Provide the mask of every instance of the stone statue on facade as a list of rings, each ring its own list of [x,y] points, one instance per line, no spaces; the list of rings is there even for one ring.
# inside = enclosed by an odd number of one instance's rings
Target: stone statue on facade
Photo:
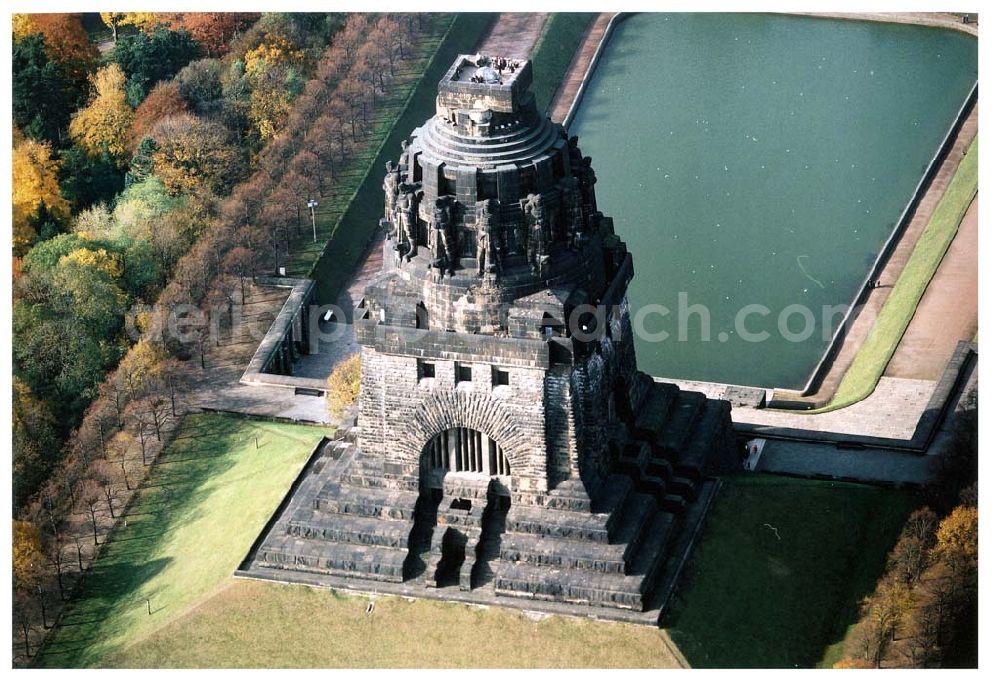
[[[400,178],[401,176],[399,165],[391,160],[386,163],[386,175],[383,182],[383,187],[385,195],[385,219],[391,222],[394,214],[399,191]]]
[[[477,255],[478,271],[480,275],[487,273],[502,273],[502,263],[497,224],[498,202],[494,199],[487,199],[476,203],[477,249]]]
[[[416,186],[404,183],[399,186],[399,193],[396,203],[396,234],[397,248],[402,256],[409,261],[417,252],[417,243],[415,231],[416,211],[417,207]]]
[[[548,213],[542,195],[533,192],[522,202],[522,207],[527,223],[526,255],[533,272],[537,275],[541,274],[543,262],[547,258],[551,234]]]
[[[437,268],[442,274],[447,271],[449,275],[454,275],[454,234],[452,197],[445,196],[436,198],[428,238],[431,256],[431,267]]]

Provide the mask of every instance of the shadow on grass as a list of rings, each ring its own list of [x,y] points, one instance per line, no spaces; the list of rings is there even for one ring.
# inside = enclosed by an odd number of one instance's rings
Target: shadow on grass
[[[859,600],[873,588],[903,522],[916,501],[912,493],[860,485],[752,475],[727,479],[709,519],[707,531],[692,559],[667,625],[671,637],[694,667],[722,668],[739,667],[816,667],[829,646],[840,641],[856,618]]]
[[[117,526],[101,548],[101,554],[84,577],[79,590],[35,660],[38,667],[75,667],[91,665],[99,658],[101,641],[115,634],[111,619],[117,614],[130,609],[147,610],[146,599],[155,602],[155,593],[142,593],[142,587],[173,563],[170,557],[149,560],[170,543],[176,531],[190,522],[212,490],[208,483],[234,465],[232,458],[223,455],[246,441],[238,428],[224,428],[223,421],[228,419],[214,415],[199,415],[186,417],[180,431],[184,436],[171,443],[149,471],[145,485],[137,491],[125,512],[129,523]],[[211,441],[212,447],[192,446]],[[188,456],[195,448],[199,452],[197,457]]]

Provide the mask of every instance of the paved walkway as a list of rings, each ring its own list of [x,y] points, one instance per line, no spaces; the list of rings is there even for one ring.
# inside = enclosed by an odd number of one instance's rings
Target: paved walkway
[[[935,461],[933,457],[906,453],[872,449],[854,450],[839,449],[832,445],[791,441],[770,440],[764,445],[756,471],[813,477],[820,476],[871,482],[881,482],[919,485],[933,478]]]
[[[978,196],[969,207],[956,235],[925,293],[886,371],[886,376],[916,379],[934,379],[940,376],[957,343],[962,340],[970,340],[975,336],[978,325]]]
[[[978,23],[963,24],[960,14],[943,12],[862,12],[858,13],[816,12],[791,12],[788,14],[798,14],[817,17],[893,23],[913,24],[931,27],[947,28],[978,36]]]
[[[817,437],[826,434],[845,434],[906,440],[911,438],[937,384],[937,380],[926,380],[883,377],[872,394],[866,399],[848,407],[827,413],[813,414],[804,411],[757,409],[746,407],[732,407],[732,421],[739,430],[760,430],[770,428],[810,430],[817,432]],[[711,398],[721,398],[726,385],[670,379],[669,383],[675,383],[683,389],[702,392]]]
[[[504,13],[500,15],[489,33],[480,44],[477,51],[482,54],[490,56],[496,55],[519,59],[525,59],[529,57],[544,27],[549,14],[543,13],[530,13],[517,12],[513,13]]]
[[[600,14],[593,23],[587,35],[579,47],[561,85],[554,98],[550,114],[553,121],[564,122],[570,109],[571,105],[582,85],[587,71],[608,26],[615,13],[610,12]]]
[[[856,449],[842,449],[832,445],[767,439],[755,470],[812,477],[819,476],[878,483],[922,485],[935,477],[938,458],[950,448],[956,423],[955,414],[966,409],[968,395],[978,387],[978,370],[973,370],[963,387],[957,406],[946,418],[941,429],[935,436],[925,454],[914,454],[870,448]]]

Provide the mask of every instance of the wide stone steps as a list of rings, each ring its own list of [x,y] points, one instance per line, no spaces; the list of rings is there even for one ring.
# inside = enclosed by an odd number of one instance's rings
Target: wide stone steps
[[[661,427],[655,442],[655,450],[667,453],[672,460],[680,454],[700,423],[699,417],[701,412],[705,407],[706,399],[703,394],[686,391],[680,391]]]
[[[670,408],[672,402],[679,392],[678,386],[672,384],[654,383],[648,391],[642,404],[633,429],[635,438],[655,442],[660,432],[664,417]]]
[[[657,578],[666,559],[679,523],[675,515],[668,512],[657,512],[647,526],[643,540],[634,556],[631,568],[634,573],[642,576],[641,589],[644,594],[648,592]]]
[[[354,544],[342,542],[306,540],[295,536],[285,535],[262,546],[257,555],[257,563],[266,567],[282,568],[325,573],[342,576],[389,582],[403,582],[403,565],[407,556],[407,549]]]
[[[365,516],[401,520],[412,520],[418,494],[414,491],[405,491],[377,488],[359,488],[328,483],[317,495],[314,506],[318,511],[351,516]]]
[[[308,540],[320,540],[406,549],[413,523],[403,520],[390,520],[374,517],[363,517],[324,513],[306,509],[301,509],[294,512],[286,527],[287,534]]]
[[[538,566],[581,569],[605,573],[614,573],[625,574],[627,565],[626,556],[629,546],[618,544],[606,544],[549,537],[544,537],[515,533],[508,533],[503,536],[500,557],[503,561],[527,563]]]
[[[521,563],[501,562],[498,567],[494,585],[496,594],[513,597],[524,597],[549,601],[580,603],[640,611],[643,606],[642,584],[643,576],[629,576],[616,573],[605,573],[569,568],[559,568]]]
[[[697,435],[685,449],[677,456],[676,465],[678,473],[691,478],[699,479],[706,473],[707,463],[718,443],[719,433],[728,406],[721,401],[711,400],[707,405],[702,415],[702,424]]]
[[[560,537],[608,544],[610,535],[608,524],[609,515],[569,511],[561,511],[558,518],[554,518],[551,510],[545,508],[512,506],[506,517],[506,532],[541,536]]]

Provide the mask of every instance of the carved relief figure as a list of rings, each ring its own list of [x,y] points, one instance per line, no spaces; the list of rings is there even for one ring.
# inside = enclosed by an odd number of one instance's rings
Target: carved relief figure
[[[400,170],[399,165],[392,161],[386,162],[386,175],[383,182],[383,187],[385,195],[385,219],[391,222],[394,214],[399,191],[400,177]]]
[[[452,197],[437,197],[435,203],[429,237],[429,245],[431,253],[432,267],[438,268],[442,273],[447,270],[449,274],[454,275],[454,244],[452,203]]]
[[[496,199],[488,199],[476,203],[477,217],[476,221],[477,229],[477,258],[479,274],[498,272],[502,272],[502,263],[499,256],[500,252],[497,236],[497,227],[496,223],[498,205]]]
[[[522,206],[527,222],[527,230],[526,253],[533,272],[537,275],[541,273],[543,257],[548,256],[548,249],[551,238],[548,213],[541,195],[533,193],[528,195]]]
[[[402,255],[406,247],[405,256],[409,261],[417,253],[417,244],[415,232],[415,217],[417,202],[415,191],[416,186],[411,184],[400,184],[399,189],[399,195],[396,202],[397,231],[396,233],[397,247]]]

